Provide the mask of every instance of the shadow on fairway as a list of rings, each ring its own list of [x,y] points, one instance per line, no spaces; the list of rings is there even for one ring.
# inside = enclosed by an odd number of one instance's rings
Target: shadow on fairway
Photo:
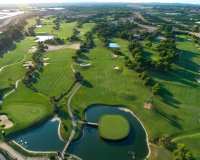
[[[165,119],[172,125],[177,128],[181,130],[183,129],[179,122],[180,121],[181,121],[183,120],[178,117],[178,116],[166,113],[162,111],[161,110],[154,107],[152,110],[154,112],[159,115]]]
[[[181,103],[177,100],[173,98],[173,94],[171,93],[166,89],[162,87],[161,95],[162,99],[163,102],[169,106],[176,107],[174,108],[179,108],[178,104],[179,106],[180,104]]]
[[[85,80],[84,81],[82,84],[84,86],[88,88],[93,88],[93,86],[89,81]]]

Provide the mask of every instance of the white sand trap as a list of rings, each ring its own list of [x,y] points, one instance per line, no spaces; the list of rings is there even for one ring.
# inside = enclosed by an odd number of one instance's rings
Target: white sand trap
[[[82,67],[86,67],[91,66],[91,63],[81,63],[80,66]]]
[[[34,67],[34,65],[32,61],[28,61],[24,63],[23,66],[24,67],[27,69],[30,67]]]
[[[43,26],[41,25],[35,25],[36,28],[41,28]]]
[[[119,70],[120,68],[117,66],[113,66],[114,71],[115,70]]]
[[[54,45],[50,46],[52,45],[48,46],[48,50],[51,51],[65,49],[76,49],[76,50],[80,49],[80,44],[74,44],[70,45],[64,45],[52,46]]]
[[[33,53],[37,51],[37,47],[36,46],[32,46],[28,51],[28,53]]]
[[[200,78],[195,78],[195,79],[199,84],[200,82]]]
[[[46,61],[50,59],[51,58],[45,57],[41,59],[45,60],[43,61]]]
[[[113,59],[117,58],[119,56],[115,54],[112,54],[111,57]]]
[[[152,103],[145,103],[144,106],[145,109],[150,109],[148,110],[152,109],[152,105],[153,107]]]
[[[44,67],[45,66],[49,65],[49,63],[43,63]]]
[[[13,122],[11,120],[10,121],[6,115],[0,115],[0,123],[1,127],[5,129],[10,128],[13,126]]]

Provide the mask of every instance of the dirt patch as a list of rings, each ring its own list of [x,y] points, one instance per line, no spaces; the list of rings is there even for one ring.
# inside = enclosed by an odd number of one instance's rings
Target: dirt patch
[[[3,129],[11,128],[13,126],[13,122],[11,120],[10,121],[6,115],[0,115],[0,128],[5,128]]]
[[[32,46],[28,51],[28,53],[33,53],[37,51],[37,47],[36,46]]]
[[[23,66],[24,67],[27,69],[30,67],[34,67],[34,65],[32,61],[28,61],[24,63]]]
[[[80,49],[80,44],[73,44],[71,45],[66,45],[52,46],[48,46],[48,51],[51,51],[65,49],[76,49],[76,50]]]

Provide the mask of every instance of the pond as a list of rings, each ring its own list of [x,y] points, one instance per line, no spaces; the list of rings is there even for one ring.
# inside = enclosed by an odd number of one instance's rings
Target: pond
[[[36,35],[37,39],[36,42],[43,42],[47,40],[53,39],[55,36],[53,35],[44,35],[46,34],[42,35],[43,34],[40,35]]]
[[[109,46],[111,48],[120,48],[119,44],[115,43],[110,43]]]
[[[135,160],[144,160],[148,154],[149,151],[147,142],[146,141],[146,133],[142,125],[136,117],[128,110],[124,110],[120,107],[114,107],[103,105],[95,105],[86,110],[85,115],[86,120],[90,122],[98,123],[99,120],[101,116],[108,114],[113,114],[120,115],[124,117],[129,121],[130,125],[130,132],[128,137],[123,140],[117,141],[107,141],[100,138],[99,135],[98,128],[94,127],[86,126],[83,129],[83,134],[81,138],[77,141],[71,144],[71,145],[68,151],[69,153],[79,157],[82,159],[87,160],[112,160],[110,159],[117,160],[129,160],[134,159],[127,153],[130,151],[135,152],[135,156],[136,156]]]
[[[35,129],[25,132],[14,137],[13,139],[16,143],[20,145],[26,149],[32,151],[62,151],[63,147],[64,149],[65,142],[61,140],[58,134],[59,122],[60,124],[59,120],[55,119],[51,119],[49,120],[39,127]]]

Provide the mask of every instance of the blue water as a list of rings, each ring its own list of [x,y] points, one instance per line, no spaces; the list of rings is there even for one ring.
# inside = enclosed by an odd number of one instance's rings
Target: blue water
[[[49,120],[41,126],[37,128],[30,131],[28,131],[16,136],[13,140],[22,146],[26,149],[33,151],[62,151],[62,150],[64,147],[65,143],[60,139],[58,135],[58,131],[59,121],[57,120]]]
[[[120,47],[119,44],[115,43],[110,43],[109,46],[111,48],[119,48]]]
[[[136,153],[136,157],[135,160],[144,160],[148,153],[148,148],[146,140],[146,134],[144,129],[141,124],[137,119],[137,118],[132,115],[132,113],[121,110],[120,107],[114,107],[102,105],[95,105],[87,110],[85,114],[86,118],[87,121],[97,123],[101,117],[102,116],[107,114],[111,114],[120,115],[124,117],[129,121],[130,125],[130,132],[128,137],[123,140],[119,141],[107,141],[100,138],[98,128],[95,127],[85,126],[83,130],[83,134],[81,138],[81,139],[76,142],[72,143],[68,151],[71,154],[73,154],[79,157],[84,160],[131,160],[132,158],[128,153],[128,151],[132,151]]]

